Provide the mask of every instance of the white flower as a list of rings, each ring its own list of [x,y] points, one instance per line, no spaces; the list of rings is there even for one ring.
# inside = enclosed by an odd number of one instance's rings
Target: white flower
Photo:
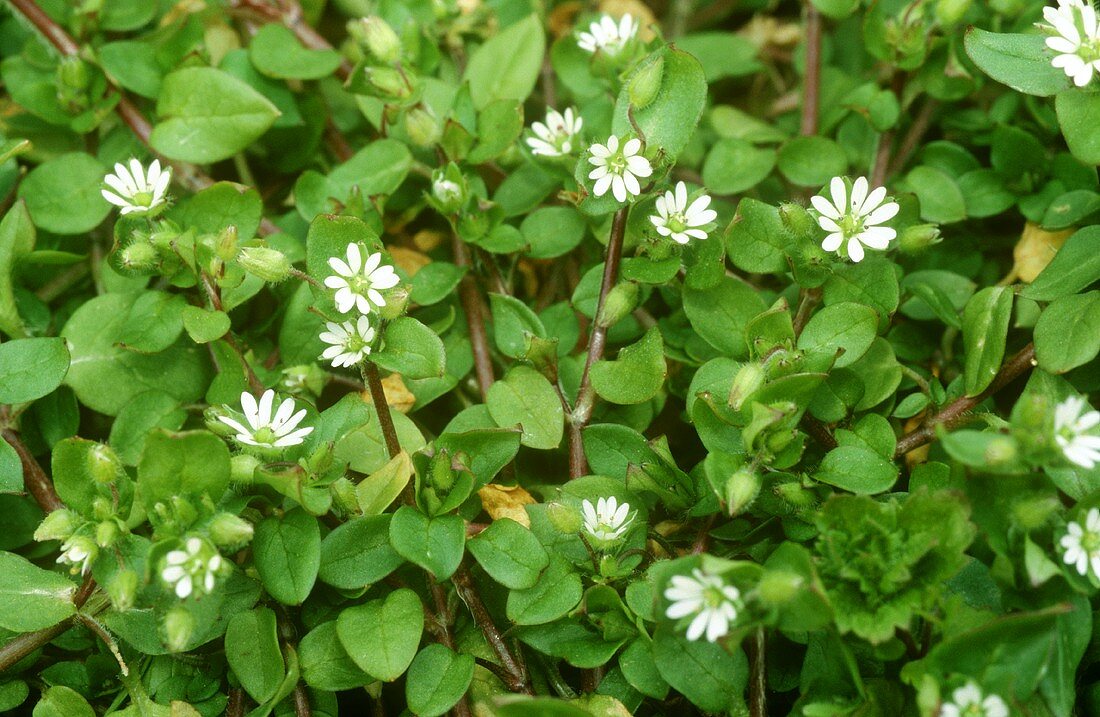
[[[167,199],[167,189],[171,179],[171,168],[162,169],[159,160],[154,159],[147,172],[136,158],[132,158],[129,163],[129,169],[121,163],[114,164],[114,173],[105,175],[104,182],[108,187],[101,190],[102,196],[111,204],[121,208],[121,215],[134,214],[141,215],[150,213],[164,205]]]
[[[399,283],[399,278],[391,265],[382,265],[382,254],[377,252],[370,255],[363,262],[361,248],[357,242],[347,246],[347,262],[335,257],[328,259],[329,266],[337,273],[326,278],[324,282],[326,287],[336,290],[335,301],[337,309],[342,313],[347,313],[357,306],[360,313],[367,314],[375,307],[382,307],[387,304],[380,291],[394,287]]]
[[[839,177],[834,177],[830,184],[831,202],[823,196],[817,195],[811,198],[811,203],[819,214],[818,221],[820,227],[829,233],[821,245],[823,249],[830,252],[837,251],[847,242],[847,255],[854,262],[860,262],[864,257],[863,245],[883,251],[897,235],[896,229],[878,226],[896,216],[900,208],[896,202],[884,202],[887,190],[881,186],[868,194],[869,184],[865,177],[859,177],[854,182],[849,196],[846,183]]]
[[[1061,537],[1059,542],[1064,550],[1063,561],[1068,565],[1072,565],[1080,575],[1087,576],[1090,565],[1095,576],[1100,578],[1100,509],[1093,508],[1088,511],[1084,527],[1078,522],[1069,522],[1067,526],[1067,533]]]
[[[321,358],[332,361],[332,367],[350,367],[360,362],[371,350],[371,343],[375,336],[375,329],[370,325],[368,316],[362,314],[356,322],[346,321],[339,324],[332,322],[326,322],[327,331],[321,333],[319,337],[322,341],[331,345],[322,352]]]
[[[1006,703],[998,696],[993,694],[984,697],[978,685],[969,681],[966,685],[955,690],[952,695],[952,702],[945,703],[940,707],[939,717],[1008,717],[1009,713]]]
[[[534,122],[531,127],[532,132],[537,136],[527,138],[526,142],[531,148],[533,154],[551,157],[567,155],[573,150],[573,144],[583,125],[583,119],[571,108],[567,108],[564,113],[560,113],[553,109],[548,109],[545,122]]]
[[[688,628],[686,636],[689,641],[697,640],[705,633],[707,641],[714,642],[728,632],[730,623],[736,619],[740,593],[734,586],[727,585],[721,577],[704,572],[697,568],[692,571],[693,577],[676,575],[671,578],[671,586],[664,591],[665,598],[673,602],[666,611],[666,616],[672,619],[678,619],[695,614]]]
[[[75,573],[79,570],[80,574],[87,574],[92,563],[98,554],[98,549],[91,537],[83,536],[72,536],[61,545],[61,555],[55,560],[59,564],[66,564],[72,566],[71,572]]]
[[[637,178],[649,177],[653,170],[649,161],[638,153],[643,145],[639,139],[633,138],[627,141],[620,150],[618,137],[612,134],[605,145],[594,143],[589,149],[589,162],[596,167],[588,175],[589,179],[596,180],[593,190],[595,197],[603,196],[610,188],[617,202],[625,202],[628,195],[637,196],[642,192]]]
[[[700,228],[714,221],[717,217],[717,212],[708,208],[712,198],[705,194],[698,197],[688,206],[687,186],[680,180],[676,185],[674,191],[668,191],[656,200],[657,215],[651,215],[650,219],[659,234],[666,237],[670,237],[679,244],[687,244],[690,238],[707,239],[707,232]]]
[[[451,205],[461,201],[462,197],[462,189],[459,183],[440,177],[433,180],[432,187],[433,194],[438,201],[445,205]]]
[[[583,527],[592,538],[601,543],[609,543],[617,540],[627,531],[634,519],[635,514],[631,514],[629,503],[623,502],[620,506],[615,496],[606,498],[602,497],[598,498],[596,506],[586,499],[582,500]]]
[[[597,21],[590,24],[588,32],[581,32],[578,36],[578,45],[581,49],[593,54],[599,51],[611,56],[617,55],[637,34],[640,24],[629,14],[624,14],[617,25],[612,16],[604,15]]]
[[[224,564],[222,556],[202,538],[190,537],[185,541],[185,550],[174,550],[167,553],[164,560],[165,566],[161,572],[161,579],[172,588],[179,599],[185,599],[193,593],[208,594],[212,592],[215,586],[218,574]]]
[[[1100,422],[1100,411],[1094,410],[1084,412],[1088,405],[1082,397],[1072,396],[1055,407],[1054,424],[1055,440],[1060,447],[1067,460],[1086,469],[1093,469],[1100,461],[1100,435],[1088,435],[1087,432],[1095,428]]]
[[[1049,24],[1045,29],[1056,34],[1046,39],[1047,47],[1057,53],[1050,63],[1055,67],[1063,70],[1067,76],[1072,78],[1076,87],[1085,87],[1092,79],[1093,73],[1100,70],[1100,37],[1095,9],[1090,4],[1077,0],[1059,0],[1058,7],[1044,7],[1044,18]]]
[[[241,405],[248,427],[234,419],[224,416],[217,418],[237,431],[236,440],[247,445],[282,448],[301,444],[305,436],[313,431],[313,426],[294,430],[306,414],[305,408],[294,414],[295,404],[293,399],[285,399],[273,414],[274,391],[269,389],[261,397],[258,403],[249,392],[241,393]]]

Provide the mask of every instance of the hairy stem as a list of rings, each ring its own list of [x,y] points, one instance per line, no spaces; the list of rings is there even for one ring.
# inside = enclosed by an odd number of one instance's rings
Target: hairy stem
[[[238,359],[245,373],[250,390],[258,396],[264,392],[265,388],[245,356],[243,350],[230,329],[222,338]],[[215,311],[224,311],[219,291],[211,278],[204,271],[201,282],[212,307]]]
[[[765,633],[763,628],[757,628],[747,643],[750,662],[750,676],[748,690],[748,703],[750,717],[768,717],[766,690],[766,650]]]
[[[508,685],[513,692],[532,694],[525,664],[513,654],[477,592],[468,569],[463,563],[451,578],[459,596],[470,610],[472,616],[510,677]]]
[[[472,274],[472,264],[467,246],[457,234],[452,234],[452,243],[455,265],[467,269],[459,285],[459,296],[467,321],[475,364],[475,372],[482,400],[486,401],[489,389],[495,380],[493,365],[482,310],[482,302],[477,289],[476,280]]]
[[[821,63],[822,21],[819,11],[811,2],[806,2],[806,40],[804,90],[800,129],[800,133],[805,136],[816,135],[818,131]]]
[[[3,437],[16,451],[22,464],[25,487],[44,512],[48,513],[65,507],[55,490],[51,480],[23,442],[16,431],[6,427],[2,432]]]
[[[362,363],[362,374],[372,399],[382,432],[388,455],[391,459],[401,452],[400,444],[385,395],[378,369],[373,362],[367,360]]]

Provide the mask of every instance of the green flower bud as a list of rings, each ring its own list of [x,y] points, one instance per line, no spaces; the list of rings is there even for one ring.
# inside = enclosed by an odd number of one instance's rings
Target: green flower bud
[[[251,541],[254,531],[253,525],[239,516],[226,512],[221,512],[214,516],[209,527],[209,536],[216,546],[227,549],[236,549]]]
[[[285,254],[278,250],[265,247],[245,247],[240,250],[236,258],[238,264],[247,272],[267,282],[276,283],[283,281],[290,276],[291,264]]]
[[[662,82],[664,60],[663,56],[658,55],[654,60],[642,64],[633,75],[628,86],[628,96],[631,104],[637,109],[645,108],[653,102],[660,90]]]
[[[88,452],[87,458],[89,474],[100,484],[109,484],[115,482],[122,469],[121,463],[114,452],[108,445],[98,444]]]
[[[294,394],[307,393],[319,395],[324,388],[327,378],[326,372],[315,364],[306,364],[289,367],[283,370],[280,382],[280,388],[282,392]]]
[[[96,528],[95,542],[99,547],[106,548],[112,546],[119,536],[119,528],[117,523],[113,520],[107,520],[99,523]]]
[[[810,507],[815,503],[815,498],[812,492],[804,487],[800,483],[793,481],[777,484],[773,489],[776,495],[793,510],[802,510]]]
[[[323,474],[330,470],[335,463],[333,442],[324,442],[319,445],[307,459],[307,466],[310,471],[315,474]]]
[[[573,509],[559,503],[549,503],[546,507],[548,516],[552,525],[560,532],[564,534],[574,534],[580,531],[582,526],[582,520],[581,515],[578,509]]]
[[[1016,443],[1011,437],[1005,436],[996,436],[989,441],[985,447],[984,456],[987,463],[992,466],[1001,465],[1014,461],[1018,454]]]
[[[432,190],[432,196],[443,213],[455,213],[466,203],[467,191],[464,178],[454,165],[449,165],[446,170],[437,170],[433,173]]]
[[[938,225],[934,224],[921,224],[908,227],[899,234],[898,246],[901,251],[908,253],[916,253],[942,241],[942,237]]]
[[[452,467],[451,454],[446,451],[440,451],[433,456],[429,465],[429,477],[430,485],[445,495],[450,491],[454,484],[455,477]]]
[[[798,204],[792,203],[784,203],[779,206],[779,215],[785,228],[795,236],[801,238],[812,236],[817,228],[817,223],[806,208]]]
[[[940,25],[944,27],[949,27],[954,25],[960,21],[969,9],[973,0],[939,0],[936,5],[935,10],[935,16]]]
[[[371,87],[380,97],[394,99],[405,99],[412,95],[412,91],[405,79],[397,70],[391,68],[375,67],[368,67],[363,69]]]
[[[356,491],[356,485],[346,478],[342,476],[330,484],[329,488],[333,497],[333,501],[338,510],[345,515],[354,515],[362,512],[359,506]]]
[[[389,24],[381,18],[376,16],[371,16],[351,21],[347,25],[348,33],[367,50],[374,58],[385,64],[394,64],[400,59],[401,49],[401,44],[397,35]]]
[[[175,605],[165,615],[162,622],[162,627],[165,645],[170,652],[179,652],[184,650],[190,641],[194,630],[196,621],[187,608],[181,605]]]
[[[205,427],[211,432],[223,438],[227,438],[236,434],[235,430],[220,420],[219,417],[224,416],[231,417],[231,414],[227,412],[223,406],[208,406],[203,412],[203,416]]]
[[[242,454],[231,457],[231,472],[230,477],[232,482],[242,484],[250,484],[254,481],[255,471],[263,464],[260,460],[254,456],[246,454]]]
[[[441,139],[442,131],[440,124],[430,112],[417,105],[405,114],[405,126],[410,138],[415,145],[425,148],[434,146]]]
[[[154,270],[160,262],[160,255],[158,251],[151,243],[143,242],[132,243],[118,251],[118,265],[124,270],[136,272],[142,272]]]
[[[632,282],[624,282],[615,285],[607,295],[603,306],[597,320],[599,325],[606,328],[614,325],[631,313],[637,306],[639,300],[640,290],[639,286]]]
[[[90,81],[90,77],[86,63],[77,57],[71,56],[61,58],[58,65],[57,74],[61,89],[83,91],[87,89]]]
[[[76,515],[68,509],[62,508],[51,512],[45,517],[36,530],[33,537],[37,541],[42,542],[52,540],[68,540],[78,527]]]
[[[611,578],[617,577],[620,571],[618,557],[605,554],[601,556],[599,563],[599,572],[602,577]]]
[[[107,520],[115,517],[115,507],[112,501],[103,496],[96,496],[92,502],[92,512],[94,517],[98,520]]]
[[[725,501],[728,513],[732,517],[744,512],[758,496],[761,485],[761,478],[756,472],[746,466],[737,471],[727,480],[725,488]]]
[[[217,257],[223,262],[230,262],[236,257],[238,252],[239,238],[237,229],[235,225],[229,225],[222,230],[216,237],[214,245],[214,250]]]
[[[137,573],[131,569],[125,568],[115,573],[106,586],[107,592],[114,608],[120,611],[126,611],[133,607],[136,599],[139,583],[139,579]]]
[[[767,571],[761,579],[757,587],[757,593],[763,603],[773,605],[783,605],[800,594],[802,590],[804,581],[799,575],[782,571]]]
[[[399,285],[385,291],[384,294],[387,302],[385,306],[379,308],[379,314],[383,320],[388,321],[401,317],[405,314],[409,301],[409,294],[407,288],[403,285]]]
[[[727,404],[733,409],[739,411],[746,400],[754,394],[765,384],[767,377],[767,371],[759,364],[754,362],[743,365],[736,375],[732,384]]]

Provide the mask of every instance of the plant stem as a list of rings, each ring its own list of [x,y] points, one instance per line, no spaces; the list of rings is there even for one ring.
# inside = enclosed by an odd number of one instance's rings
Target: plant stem
[[[970,417],[970,411],[992,395],[1003,388],[1028,371],[1035,365],[1035,351],[1033,342],[1029,344],[1006,361],[992,382],[986,389],[976,396],[959,398],[925,421],[915,430],[903,436],[898,440],[894,458],[901,458],[911,451],[934,440],[937,427],[941,425],[950,429],[967,422]]]
[[[482,631],[504,668],[511,677],[508,684],[510,691],[532,694],[525,665],[513,655],[477,592],[467,567],[463,563],[451,578],[460,597],[470,610],[476,623]]]
[[[3,437],[16,451],[22,464],[25,487],[44,512],[48,513],[65,507],[55,490],[51,480],[23,442],[17,432],[9,427],[2,430]]]
[[[763,628],[757,628],[752,636],[751,641],[747,644],[750,662],[750,675],[748,691],[749,699],[749,713],[751,717],[768,717],[766,694],[766,650],[765,633]]]
[[[250,390],[258,397],[266,389],[247,360],[241,347],[230,330],[222,338],[237,357],[245,373]],[[224,311],[219,292],[211,279],[206,273],[202,272],[201,281],[212,308],[216,311]]]
[[[935,114],[939,107],[939,102],[933,98],[928,98],[911,124],[898,149],[888,166],[885,178],[896,174],[902,169],[916,150],[927,131]]]
[[[459,296],[467,321],[475,365],[475,372],[482,400],[486,401],[489,389],[495,380],[493,365],[482,312],[482,304],[472,272],[472,262],[466,245],[457,234],[452,234],[452,244],[455,263],[458,267],[467,269],[459,285]]]
[[[804,90],[800,130],[801,135],[808,136],[817,135],[819,123],[819,106],[821,63],[822,20],[819,12],[811,2],[806,2],[806,40]]]
[[[35,651],[44,646],[71,627],[76,618],[75,614],[53,626],[33,632],[21,634],[0,646],[0,675]],[[83,607],[95,588],[95,584],[90,575],[85,578],[81,586],[73,596],[73,602],[78,610]],[[106,608],[107,602],[99,608],[90,612],[93,615]]]
[[[583,450],[582,433],[591,417],[594,408],[595,394],[591,384],[590,373],[591,367],[602,357],[606,343],[607,326],[602,322],[602,314],[607,295],[617,280],[629,209],[629,204],[618,210],[614,216],[607,248],[605,263],[596,312],[588,343],[586,360],[570,424],[570,478],[583,476],[587,471],[587,462]]]
[[[442,628],[438,641],[453,652],[456,648],[451,634],[452,618],[447,602],[447,597],[442,585],[438,583],[428,574],[427,579],[436,607],[439,622]],[[472,713],[467,697],[464,693],[451,710],[456,717],[470,717]]]
[[[401,452],[400,444],[381,382],[380,376],[377,366],[372,362],[367,360],[362,363],[362,372],[364,380],[371,395],[372,399],[382,432],[388,456],[391,459]]]

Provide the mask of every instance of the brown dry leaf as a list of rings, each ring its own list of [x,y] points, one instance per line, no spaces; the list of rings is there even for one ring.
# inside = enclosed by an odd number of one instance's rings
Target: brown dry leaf
[[[388,246],[387,249],[395,265],[399,266],[411,279],[422,268],[432,261],[427,255],[415,250],[398,246]]]
[[[381,382],[387,405],[406,415],[412,409],[415,404],[415,396],[407,388],[400,374],[395,373],[383,378]]]
[[[413,237],[413,243],[421,252],[427,252],[432,250],[439,246],[447,237],[447,233],[436,230],[425,229],[417,232]]]
[[[639,0],[601,0],[600,5],[600,11],[617,18],[629,13],[634,18],[640,21],[639,37],[646,43],[656,37],[650,26],[657,24],[657,18],[647,4]]]
[[[525,527],[530,528],[530,520],[524,506],[538,502],[525,489],[519,486],[503,486],[491,483],[481,488],[478,492],[485,510],[494,521],[503,518],[509,518],[519,523]]]
[[[795,46],[802,40],[803,30],[799,23],[784,23],[771,16],[758,15],[736,32],[758,47],[768,46],[790,48]]]
[[[562,37],[570,34],[573,30],[576,17],[583,9],[583,3],[575,1],[560,3],[548,14],[548,26],[551,32],[554,37]]]
[[[1032,222],[1027,222],[1020,238],[1013,251],[1015,264],[1013,270],[1019,280],[1026,283],[1032,282],[1051,260],[1075,229],[1070,229],[1054,232],[1048,232]]]

